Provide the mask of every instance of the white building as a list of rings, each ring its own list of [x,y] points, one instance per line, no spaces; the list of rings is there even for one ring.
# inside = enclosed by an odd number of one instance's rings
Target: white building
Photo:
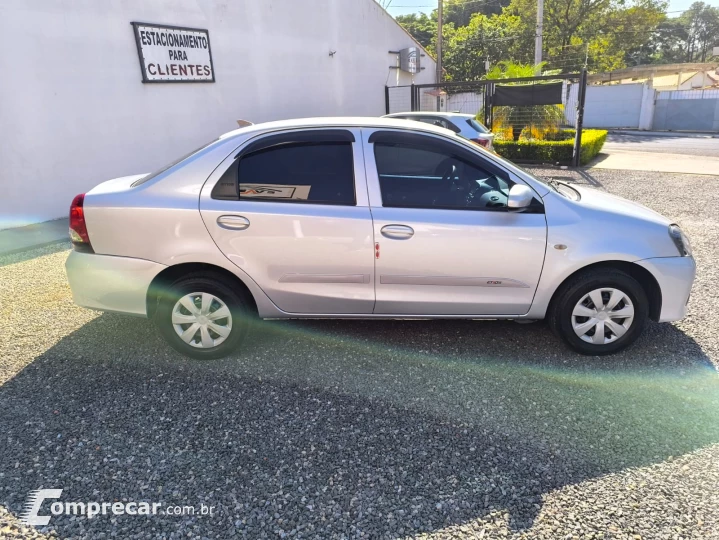
[[[368,0],[3,0],[0,4],[0,180],[0,229],[61,217],[66,214],[72,197],[107,179],[152,170],[235,127],[240,119],[256,122],[295,117],[347,115],[378,116],[385,113],[384,86],[434,82],[435,65],[427,54],[420,59],[424,69],[415,75],[388,67],[397,63],[397,56],[388,52],[418,45],[374,0]],[[143,83],[139,49],[131,21],[208,30],[215,82]]]
[[[690,90],[708,88],[719,88],[719,69],[716,70],[696,71],[659,76],[653,77],[652,82],[653,88],[658,91],[669,90]]]

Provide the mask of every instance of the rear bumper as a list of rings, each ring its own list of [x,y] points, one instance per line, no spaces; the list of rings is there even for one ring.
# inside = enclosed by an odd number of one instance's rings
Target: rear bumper
[[[635,262],[649,271],[656,279],[660,287],[662,295],[662,304],[659,322],[677,321],[685,317],[690,293],[694,281],[696,270],[696,265],[693,257],[668,257],[664,258],[652,258]]]
[[[167,266],[141,259],[82,253],[73,250],[66,261],[66,272],[75,303],[83,307],[104,311],[111,311],[143,316],[147,316],[146,301],[147,292],[154,277]]]

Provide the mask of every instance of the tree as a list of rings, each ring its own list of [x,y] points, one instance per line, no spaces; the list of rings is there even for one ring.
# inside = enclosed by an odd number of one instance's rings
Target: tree
[[[687,32],[686,45],[686,54],[685,61],[690,62],[705,62],[708,56],[711,56],[711,51],[713,46],[719,45],[719,8],[713,7],[708,5],[703,2],[694,2],[679,18],[684,25]]]
[[[479,80],[486,74],[486,62],[492,64],[507,58],[523,58],[527,57],[527,51],[522,51],[522,42],[516,38],[521,29],[519,17],[504,14],[499,15],[487,16],[483,14],[474,14],[468,25],[457,28],[450,24],[446,28],[444,44],[443,64],[450,80]]]
[[[719,45],[719,9],[698,1],[678,18],[667,18],[665,0],[545,0],[544,14],[543,57],[547,62],[547,68],[575,73],[586,65],[590,71],[608,71],[638,64],[706,61],[711,55],[711,47]],[[444,0],[446,9],[444,30],[445,40],[443,64],[449,80],[477,80],[485,74],[485,62],[509,61],[522,64],[533,60],[537,0]],[[415,14],[396,18],[427,50],[434,51],[437,31],[437,10],[430,15]]]
[[[596,71],[603,71],[625,67],[627,50],[635,49],[648,40],[664,18],[666,3],[662,0],[545,0],[544,39],[544,56],[549,66],[568,71],[577,70],[587,63],[589,68]],[[514,0],[505,11],[519,16],[525,33],[533,32],[536,22],[536,0]]]
[[[412,35],[414,39],[418,41],[423,47],[429,51],[433,49],[432,46],[436,38],[437,32],[437,17],[435,11],[432,18],[425,13],[402,15],[395,17],[396,21]]]
[[[632,48],[627,49],[625,56],[626,65],[636,65],[670,63],[680,63],[684,61],[685,55],[685,46],[688,35],[684,23],[678,18],[665,18],[644,42]]]
[[[444,14],[443,12],[444,23],[451,23],[457,28],[469,25],[473,15],[478,13],[490,16],[494,14],[500,14],[503,8],[509,5],[511,0],[444,0]]]

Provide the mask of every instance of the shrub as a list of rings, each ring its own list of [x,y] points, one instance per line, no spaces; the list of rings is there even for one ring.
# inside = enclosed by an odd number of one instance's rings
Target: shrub
[[[545,162],[571,164],[573,151],[575,130],[562,130],[561,135],[569,137],[563,140],[532,140],[520,139],[516,141],[504,139],[496,139],[493,143],[495,151],[500,155],[508,159],[517,161]],[[588,129],[582,132],[580,159],[581,165],[586,165],[600,152],[607,136],[607,131]]]

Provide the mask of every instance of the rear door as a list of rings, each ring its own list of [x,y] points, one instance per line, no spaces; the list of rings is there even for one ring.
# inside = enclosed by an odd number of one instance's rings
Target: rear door
[[[269,134],[251,140],[221,164],[206,183],[201,194],[200,209],[204,221],[217,245],[231,261],[246,272],[282,311],[300,314],[370,314],[374,305],[374,253],[372,223],[368,202],[360,133],[358,129],[308,129]]]

